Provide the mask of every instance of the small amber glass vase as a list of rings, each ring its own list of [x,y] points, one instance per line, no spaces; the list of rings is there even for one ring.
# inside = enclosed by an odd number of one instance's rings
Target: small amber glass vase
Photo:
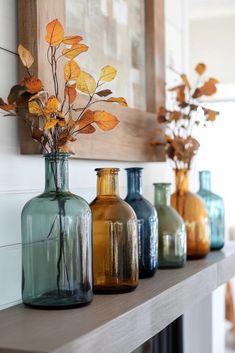
[[[186,169],[180,169],[175,171],[176,181],[176,191],[171,197],[171,203],[174,208],[178,211],[184,220],[186,228],[187,236],[187,255],[189,259],[194,259],[201,258],[205,257],[208,253],[210,249],[210,233],[208,215],[207,211],[206,206],[201,198],[197,195],[189,191],[189,171]]]
[[[93,221],[93,258],[94,290],[95,293],[118,293],[131,291],[137,287],[138,283],[138,245],[137,218],[132,208],[124,201],[119,197],[118,190],[118,175],[119,169],[115,168],[104,168],[100,169],[96,169],[98,178],[97,183],[97,196],[90,206],[91,206]]]

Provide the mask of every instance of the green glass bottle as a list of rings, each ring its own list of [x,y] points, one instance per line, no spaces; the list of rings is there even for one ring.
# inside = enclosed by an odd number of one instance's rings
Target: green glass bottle
[[[23,272],[22,295],[24,304],[35,307],[44,308],[65,308],[78,306],[86,304],[91,301],[93,296],[92,289],[92,254],[91,231],[91,211],[86,201],[70,192],[68,186],[68,154],[59,153],[45,155],[45,192],[26,203],[22,212],[22,258]]]
[[[211,175],[210,171],[200,171],[199,174],[200,187],[198,193],[202,197],[206,204],[208,212],[210,226],[211,240],[211,250],[220,250],[224,245],[225,222],[224,217],[224,203],[222,198],[211,191]]]
[[[166,268],[181,267],[185,265],[186,259],[186,232],[184,223],[181,217],[174,208],[170,206],[170,192],[171,184],[167,183],[154,183],[155,191],[155,206],[157,211],[158,217],[159,250],[158,259],[159,257],[159,268]]]
[[[118,293],[130,291],[136,288],[138,284],[138,244],[137,219],[134,210],[124,201],[119,197],[118,188],[118,175],[119,169],[115,168],[104,168],[100,169],[96,169],[97,173],[97,196],[91,204],[93,224],[93,257],[94,289],[94,293]]]

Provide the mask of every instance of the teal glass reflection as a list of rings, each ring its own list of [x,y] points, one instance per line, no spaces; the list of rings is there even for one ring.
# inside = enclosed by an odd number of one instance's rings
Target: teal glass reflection
[[[186,232],[184,223],[182,218],[174,208],[170,206],[170,201],[171,183],[154,183],[155,191],[155,206],[157,211],[158,217],[159,250],[158,256],[159,262],[159,268],[166,268],[181,267],[185,265],[186,259]]]
[[[138,232],[139,266],[139,274],[140,278],[144,278],[153,276],[157,269],[158,263],[158,228],[157,213],[155,209],[152,204],[143,197],[142,188],[142,168],[135,167],[137,168],[126,168],[127,174],[127,195],[125,200],[134,210],[136,214],[138,221]]]
[[[199,174],[200,187],[198,193],[204,200],[207,206],[210,224],[211,238],[211,250],[217,250],[221,249],[224,245],[225,222],[224,217],[224,203],[222,198],[211,191],[211,175],[210,171],[200,171]]]
[[[68,186],[68,154],[58,153],[60,154],[47,154],[45,157],[45,192],[26,203],[22,212],[22,259],[23,271],[22,296],[24,304],[35,307],[44,308],[64,308],[77,306],[89,303],[92,299],[92,255],[91,232],[91,211],[86,201],[70,192]]]

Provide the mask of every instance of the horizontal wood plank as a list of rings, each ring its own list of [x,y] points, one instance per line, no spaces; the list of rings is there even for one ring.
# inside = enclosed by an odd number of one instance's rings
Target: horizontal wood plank
[[[129,353],[160,331],[179,316],[186,312],[188,308],[205,297],[235,274],[235,243],[229,243],[223,251],[210,253],[206,259],[187,262],[186,268],[170,270],[159,270],[153,278],[142,280],[135,292],[118,295],[96,295],[91,305],[78,309],[59,311],[33,310],[20,305],[4,310],[0,314],[0,353],[36,352],[51,353],[108,353]]]

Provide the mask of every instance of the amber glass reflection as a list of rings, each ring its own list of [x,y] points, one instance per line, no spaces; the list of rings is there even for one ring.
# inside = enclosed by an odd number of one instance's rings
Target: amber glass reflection
[[[92,211],[93,221],[93,253],[94,291],[97,293],[111,293],[126,292],[135,289],[138,283],[138,246],[137,223],[136,215],[131,207],[118,196],[118,169],[102,168],[104,169],[96,169],[98,178],[97,183],[97,196],[90,206]]]
[[[174,208],[178,211],[184,220],[186,226],[187,236],[187,254],[188,258],[201,258],[207,255],[210,249],[210,236],[208,215],[206,207],[202,199],[197,195],[189,191],[189,179],[188,170],[183,169],[181,170],[176,170],[176,191],[171,197],[171,203]]]

